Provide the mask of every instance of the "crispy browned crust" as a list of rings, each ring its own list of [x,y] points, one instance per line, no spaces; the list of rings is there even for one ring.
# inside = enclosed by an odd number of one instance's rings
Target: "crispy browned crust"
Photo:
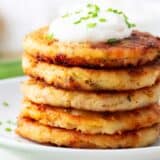
[[[51,84],[59,88],[62,88],[70,90],[86,90],[90,91],[113,90],[133,90],[154,85],[160,78],[160,62],[157,61],[150,65],[139,67],[124,69],[100,70],[88,69],[76,67],[67,67],[51,64],[49,64],[45,62],[40,62],[36,59],[26,54],[23,55],[22,63],[24,72],[28,75],[37,79],[40,79],[45,81],[46,83]]]
[[[77,148],[119,148],[140,147],[147,146],[155,142],[157,139],[159,135],[159,129],[158,125],[148,128],[141,129],[136,131],[127,132],[120,134],[109,135],[105,134],[83,134],[79,132],[73,130],[69,130],[51,127],[41,125],[37,122],[27,118],[22,118],[18,120],[18,127],[16,131],[19,135],[25,138],[39,143],[46,144],[50,144],[60,146],[72,147]]]
[[[46,35],[49,27],[45,27],[38,30],[27,35],[24,41],[24,51],[29,54],[37,58],[42,61],[46,61],[52,63],[70,66],[92,67],[102,68],[113,67],[130,66],[128,65],[134,66],[141,65],[154,60],[155,59],[160,56],[159,51],[160,53],[160,39],[153,36],[147,33],[137,31],[133,31],[132,35],[128,38],[124,39],[119,42],[114,44],[102,43],[95,44],[87,42],[85,43],[73,43],[61,42],[57,40],[47,40]]]
[[[22,84],[22,91],[24,95],[24,96],[33,102],[40,104],[47,104],[53,106],[63,107],[68,108],[72,108],[85,110],[94,111],[102,111],[100,112],[109,111],[113,111],[111,112],[118,111],[132,110],[134,109],[144,107],[158,102],[160,95],[159,88],[160,90],[160,83],[157,84],[152,87],[131,91],[123,92],[103,92],[99,93],[95,92],[73,91],[70,91],[62,89],[55,88],[54,86],[47,85],[43,82],[34,79],[30,79]]]
[[[120,133],[124,131],[134,130],[138,130],[138,129],[152,126],[155,124],[160,123],[160,106],[157,104],[146,107],[147,108],[138,109],[131,111],[121,112],[109,113],[107,112],[101,113],[85,111],[72,109],[68,109],[53,107],[46,105],[31,103],[30,101],[26,100],[23,103],[23,109],[20,116],[23,117],[30,118],[39,122],[40,124],[49,126],[54,127],[58,127],[68,129],[74,129],[77,131],[81,131],[82,133],[95,134],[111,134]]]

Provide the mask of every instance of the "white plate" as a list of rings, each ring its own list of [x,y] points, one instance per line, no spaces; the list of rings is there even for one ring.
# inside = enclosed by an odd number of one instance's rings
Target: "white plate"
[[[19,87],[20,86],[20,82],[24,80],[24,78],[19,78],[15,79],[4,80],[0,81],[0,143],[3,148],[7,148],[11,152],[22,160],[22,159],[31,160],[44,160],[42,159],[49,160],[104,160],[141,160],[160,160],[160,140],[155,145],[148,147],[144,148],[132,149],[120,149],[112,150],[108,149],[104,150],[74,149],[58,147],[40,145],[23,139],[19,137],[14,133],[16,118],[20,111],[22,98]],[[13,131],[7,131],[9,127]],[[3,104],[3,102],[7,103],[10,105]]]

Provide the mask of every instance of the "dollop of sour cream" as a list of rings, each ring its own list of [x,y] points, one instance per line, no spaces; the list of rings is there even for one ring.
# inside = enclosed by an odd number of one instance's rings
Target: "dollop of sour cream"
[[[93,43],[100,42],[106,42],[111,39],[122,39],[130,36],[132,31],[132,27],[136,26],[135,25],[129,22],[128,18],[123,12],[116,9],[109,8],[107,9],[103,9],[98,6],[99,5],[93,4],[88,4],[82,8],[79,9],[74,11],[69,11],[65,14],[58,17],[53,21],[49,27],[49,34],[52,34],[56,40],[57,39],[63,42],[95,42]]]

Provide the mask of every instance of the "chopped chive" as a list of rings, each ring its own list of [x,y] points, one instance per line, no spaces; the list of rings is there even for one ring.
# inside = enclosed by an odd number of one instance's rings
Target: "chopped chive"
[[[90,18],[94,18],[98,16],[98,13],[96,12],[89,11],[88,14]]]
[[[53,32],[52,34],[48,34],[44,37],[48,40],[53,40],[54,38]]]
[[[98,13],[97,12],[93,12],[92,14],[92,18],[94,18],[98,16]]]
[[[108,8],[107,11],[112,12],[118,14],[123,14],[123,12],[116,9],[110,8]]]
[[[8,107],[9,106],[8,102],[4,101],[2,104],[4,107]]]
[[[100,18],[99,21],[103,23],[104,22],[106,22],[106,19],[104,18]]]
[[[90,3],[88,3],[87,6],[88,10],[88,14],[84,15],[85,16],[79,17],[81,18],[73,22],[73,24],[79,24],[84,21],[86,20],[90,20],[89,19],[98,17],[98,14],[100,10],[100,7],[98,5]],[[96,23],[92,23],[90,24],[91,23],[87,24],[88,28],[92,28],[96,26]],[[78,10],[73,13],[78,14],[82,11],[82,10]]]
[[[76,21],[75,20],[74,24],[78,24],[81,23],[81,19]]]
[[[12,129],[8,127],[9,128],[5,128],[6,133],[7,132],[11,132],[12,130]]]
[[[107,43],[112,44],[119,42],[119,40],[114,38],[112,38],[108,40]]]
[[[87,4],[87,7],[91,9],[93,8],[94,10],[98,12],[100,10],[99,6],[95,4],[89,4],[91,3]]]
[[[87,7],[91,9],[90,10],[88,13],[92,18],[94,18],[98,16],[98,13],[100,10],[99,6],[95,4],[96,5],[92,4],[88,4]]]
[[[87,26],[89,28],[93,28],[98,24],[94,23],[88,23]]]
[[[99,12],[100,10],[99,6],[98,5],[94,5],[96,11]]]
[[[87,7],[88,7],[90,11],[87,13],[92,17],[90,18],[94,18],[98,16],[98,13],[100,10],[99,6],[95,4],[88,4]]]
[[[90,11],[89,10],[88,15],[90,15],[94,12]]]
[[[91,3],[87,4],[88,9],[89,8],[93,7],[93,4],[89,4]]]
[[[133,23],[130,23],[128,19],[128,18],[125,13],[116,9],[110,8],[108,8],[107,11],[110,12],[117,14],[122,15],[126,24],[128,27],[129,28],[135,27],[137,26]]]
[[[82,20],[86,20],[90,18],[89,16],[85,16],[80,18]]]

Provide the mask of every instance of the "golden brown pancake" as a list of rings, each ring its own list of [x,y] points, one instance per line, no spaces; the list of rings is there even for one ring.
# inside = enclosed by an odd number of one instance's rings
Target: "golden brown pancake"
[[[102,112],[107,111],[113,111],[111,112],[118,111],[132,110],[134,109],[144,107],[158,102],[160,95],[160,83],[157,84],[152,87],[140,89],[139,90],[123,92],[104,92],[99,93],[95,92],[71,91],[55,88],[56,87],[52,86],[47,85],[43,82],[37,80],[31,79],[23,83],[22,87],[22,91],[25,97],[35,103],[42,104],[47,104],[53,106],[68,108],[82,109],[83,110],[98,111]]]
[[[160,80],[160,62],[152,64],[152,65],[140,67],[136,67],[131,69],[103,70],[99,70],[87,69],[76,67],[68,67],[60,66],[52,64],[49,64],[45,62],[40,62],[38,61],[34,58],[24,53],[23,58],[23,69],[26,74],[37,79],[37,78],[45,81],[46,83],[51,84],[57,87],[66,89],[71,90],[88,90],[92,91],[109,90],[133,90],[154,85],[159,78]]]
[[[160,56],[159,51],[160,53],[160,39],[149,34],[150,33],[145,33],[137,31],[133,31],[131,36],[118,42],[113,44],[107,43],[97,43],[95,44],[87,42],[81,43],[71,42],[73,43],[65,42],[61,42],[55,39],[51,40],[47,38],[48,27],[45,27],[38,30],[27,35],[24,41],[24,51],[32,56],[36,57],[40,60],[45,61],[52,63],[70,66],[93,67],[102,68],[113,67],[130,66],[128,65],[134,66],[141,65],[149,62],[154,60]]]
[[[23,109],[20,116],[22,117],[26,117],[34,120],[43,125],[68,129],[74,129],[83,133],[94,134],[109,134],[122,133],[123,131],[136,130],[141,128],[153,126],[155,124],[160,123],[160,106],[157,104],[146,107],[147,108],[138,109],[131,111],[120,112],[110,113],[106,112],[102,113],[85,111],[72,109],[66,109],[58,107],[52,107],[47,105],[43,105],[32,103],[27,100],[26,99],[23,103]]]
[[[116,134],[110,135],[104,134],[85,134],[73,130],[69,130],[51,127],[39,124],[39,123],[30,119],[26,118],[22,118],[18,120],[18,127],[16,131],[19,135],[25,138],[39,143],[50,144],[60,146],[72,147],[77,148],[120,148],[139,147],[148,146],[156,141],[159,135],[159,126],[157,125],[147,128],[142,129],[135,131],[125,132],[121,134]]]

